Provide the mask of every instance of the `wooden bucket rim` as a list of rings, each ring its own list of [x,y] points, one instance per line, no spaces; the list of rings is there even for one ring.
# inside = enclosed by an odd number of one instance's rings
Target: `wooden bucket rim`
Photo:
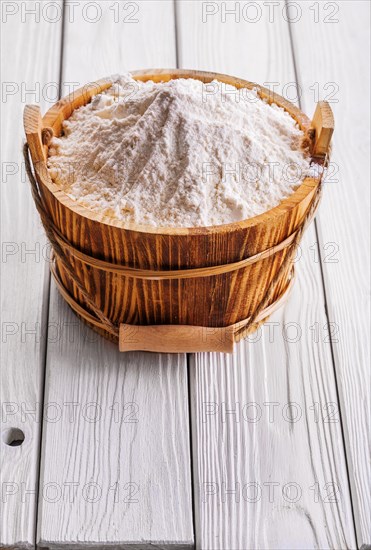
[[[306,177],[293,193],[273,208],[253,217],[239,221],[218,225],[195,227],[159,227],[125,221],[91,210],[72,199],[52,181],[44,158],[33,159],[35,169],[41,181],[62,205],[77,214],[92,221],[127,231],[160,235],[171,235],[175,236],[188,235],[206,235],[233,232],[260,226],[274,218],[278,218],[292,210],[314,193],[320,182],[320,177]],[[237,88],[257,89],[259,95],[270,103],[274,103],[283,108],[295,119],[301,129],[305,132],[311,127],[311,121],[299,108],[281,96],[256,83],[219,73],[182,69],[148,69],[129,71],[134,79],[144,81],[152,80],[156,82],[166,81],[177,78],[194,78],[206,83],[217,80],[223,83],[233,85]],[[43,127],[53,128],[55,135],[59,135],[62,122],[67,119],[77,107],[75,105],[78,98],[84,98],[83,104],[88,104],[93,97],[111,87],[114,77],[107,77],[87,84],[61,99],[50,108],[43,117]]]

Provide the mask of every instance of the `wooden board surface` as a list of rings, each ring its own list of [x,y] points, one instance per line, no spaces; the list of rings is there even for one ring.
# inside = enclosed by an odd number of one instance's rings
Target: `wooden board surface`
[[[288,305],[231,357],[215,354],[190,356],[188,377],[185,356],[161,356],[147,353],[120,355],[115,348],[84,327],[64,304],[52,283],[50,296],[44,236],[33,206],[24,174],[20,174],[23,104],[40,102],[44,111],[58,88],[62,20],[52,24],[43,16],[37,24],[32,13],[21,24],[22,8],[37,8],[38,1],[21,2],[18,16],[9,16],[2,29],[3,81],[16,85],[2,104],[2,144],[3,164],[2,199],[2,406],[1,474],[2,488],[0,548],[35,548],[35,536],[39,546],[56,549],[111,548],[196,548],[213,550],[352,548],[370,545],[368,381],[369,336],[368,323],[369,237],[365,227],[369,217],[369,124],[368,35],[369,6],[368,2],[301,2],[301,18],[289,27],[283,15],[285,3],[261,3],[261,18],[245,21],[241,3],[198,2],[190,0],[98,3],[77,2],[74,8],[65,2],[62,94],[105,75],[138,68],[176,66],[177,57],[182,68],[220,71],[265,84],[293,100],[296,76],[303,88],[302,107],[310,117],[314,111],[314,98],[332,100],[336,123],[333,161],[341,166],[326,187],[317,225],[308,231],[297,264],[298,280]],[[9,428],[20,428],[26,436],[21,446],[6,445],[23,437]],[[39,507],[36,511],[41,437],[42,441]],[[251,4],[246,15],[251,19],[260,14]],[[192,496],[190,436],[191,434],[194,502]],[[240,17],[223,13],[229,7],[240,13]],[[36,85],[36,96],[25,92]],[[47,363],[43,396],[45,359]]]
[[[22,118],[24,105],[28,102],[40,103],[44,109],[49,107],[48,98],[55,102],[58,91],[58,68],[60,56],[60,39],[61,21],[53,23],[42,17],[38,23],[32,15],[22,21],[22,13],[10,9],[2,11],[2,69],[1,138],[2,160],[1,215],[1,231],[2,243],[1,286],[2,336],[1,353],[1,379],[0,383],[2,412],[1,441],[1,479],[2,495],[1,504],[0,545],[7,547],[32,548],[35,540],[36,507],[38,478],[45,347],[48,318],[47,311],[49,287],[48,254],[45,238],[34,207],[24,168],[22,154],[23,130]],[[24,7],[32,8],[32,3],[24,1]],[[33,51],[32,62],[25,52]],[[50,18],[55,17],[59,14],[50,10]]]
[[[40,485],[43,491],[39,509],[39,546],[51,548],[104,548],[106,543],[118,548],[185,548],[193,546],[188,416],[187,383],[184,355],[120,354],[115,345],[107,342],[80,323],[58,295],[52,291],[50,323],[64,327],[60,338],[48,346],[45,401],[48,413],[44,420],[42,457]]]
[[[369,130],[370,112],[370,36],[369,32],[370,6],[369,2],[356,2],[342,1],[326,7],[326,3],[320,3],[318,13],[304,11],[301,20],[292,25],[293,41],[299,81],[303,91],[302,102],[304,110],[311,110],[317,95],[329,99],[337,120],[333,146],[333,167],[330,172],[323,202],[318,221],[318,232],[329,320],[338,328],[339,337],[333,348],[353,501],[358,545],[371,544],[370,455],[370,310],[369,292],[370,272],[370,229],[369,224],[370,202],[370,134]],[[307,43],[327,44],[322,48],[306,48]],[[312,23],[315,14],[319,23]],[[354,90],[360,91],[355,99]]]
[[[257,342],[242,343],[234,357],[199,354],[193,357],[190,367],[192,415],[193,464],[197,548],[210,550],[260,548],[355,548],[353,522],[330,344],[326,343],[327,325],[320,268],[312,259],[310,248],[316,240],[313,226],[302,244],[302,256],[297,263],[298,279],[288,305],[270,321],[274,324],[263,327]],[[288,26],[282,16],[270,24],[267,15],[254,24],[235,21],[232,15],[223,20],[221,12],[202,21],[202,4],[181,1],[178,5],[178,27],[180,38],[180,59],[183,67],[221,71],[261,83],[269,81],[288,92],[292,91],[287,85],[295,81]],[[288,422],[291,401],[296,403],[292,412],[302,415],[297,422]],[[240,412],[240,418],[225,412],[237,408]],[[313,329],[319,327],[319,341],[315,343]],[[262,412],[258,422],[252,422],[247,419],[253,418]],[[333,410],[335,422],[327,422]],[[296,343],[294,333],[301,334]],[[313,415],[319,407],[319,418]],[[275,416],[270,419],[269,410]]]
[[[116,548],[185,548],[193,545],[188,399],[186,359],[185,355],[120,354],[118,349],[82,326],[65,305],[52,284],[50,311],[51,320],[59,326],[77,323],[77,333],[72,343],[65,332],[57,342],[49,344],[46,374],[46,402],[57,402],[67,414],[63,404],[66,400],[76,402],[76,418],[72,423],[65,413],[58,422],[44,422],[41,475],[41,487],[54,483],[58,489],[71,482],[78,482],[73,502],[66,502],[66,496],[53,503],[46,498],[40,500],[38,535],[39,546],[53,548],[105,548],[105,543]],[[175,65],[175,44],[172,2],[139,2],[138,23],[116,23],[107,3],[102,2],[102,16],[98,26],[79,19],[65,25],[63,81],[84,83],[119,71],[156,65],[171,66]],[[97,410],[102,412],[102,420],[88,423],[84,410],[92,414]]]

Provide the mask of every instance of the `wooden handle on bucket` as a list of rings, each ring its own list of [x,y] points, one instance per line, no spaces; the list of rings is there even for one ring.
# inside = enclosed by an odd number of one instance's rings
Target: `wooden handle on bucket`
[[[24,112],[24,128],[31,155],[34,162],[47,161],[47,147],[48,143],[53,136],[53,129],[44,127],[39,105],[26,105]]]
[[[317,103],[312,122],[312,126],[315,132],[313,151],[313,156],[324,156],[329,153],[330,144],[334,130],[334,119],[332,110],[328,102],[321,101]]]
[[[182,325],[164,325],[138,326],[124,324],[120,325],[119,346],[120,351],[134,351],[138,350],[155,352],[178,353],[203,352],[217,351],[227,353],[232,353],[234,345],[234,332],[233,327],[217,328]]]
[[[183,325],[139,325],[121,324],[119,330],[119,348],[121,352],[134,351],[142,351],[174,353],[217,352],[232,353],[234,349],[234,344],[247,334],[242,331],[250,320],[249,318],[225,327],[210,327]],[[286,288],[276,300],[262,310],[255,319],[253,323],[260,323],[266,319],[282,306],[288,298],[295,279],[295,271],[292,270],[289,282]],[[61,284],[57,274],[52,270],[58,286],[71,307],[87,321],[87,314],[66,292]],[[88,314],[90,320],[92,315]]]

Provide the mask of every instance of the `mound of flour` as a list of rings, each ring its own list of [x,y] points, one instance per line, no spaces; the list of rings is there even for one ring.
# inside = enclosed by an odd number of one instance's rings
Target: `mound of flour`
[[[91,103],[76,110],[63,126],[63,137],[52,139],[48,162],[51,177],[68,195],[87,208],[113,216],[120,220],[154,226],[191,227],[223,224],[248,218],[271,209],[295,190],[309,171],[309,154],[301,147],[303,133],[288,113],[274,104],[270,105],[259,98],[256,91],[240,90],[217,81],[205,85],[198,80],[180,79],[165,83],[137,82],[128,75],[114,78],[112,87],[106,92],[95,96]]]

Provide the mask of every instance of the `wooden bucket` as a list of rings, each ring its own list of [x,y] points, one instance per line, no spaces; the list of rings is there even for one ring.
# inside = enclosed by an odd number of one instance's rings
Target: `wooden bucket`
[[[192,228],[157,228],[131,224],[88,210],[71,199],[51,180],[46,165],[48,150],[46,137],[61,135],[63,121],[70,117],[74,109],[89,102],[94,95],[109,88],[113,84],[109,78],[88,85],[57,102],[42,118],[38,106],[25,106],[24,122],[27,141],[43,207],[60,237],[73,248],[67,252],[72,268],[94,303],[117,330],[107,330],[91,311],[85,295],[74,281],[57,254],[55,273],[61,292],[76,312],[96,330],[106,337],[118,341],[118,330],[120,326],[121,350],[140,349],[173,352],[210,350],[231,351],[237,330],[226,330],[253,315],[276,277],[267,308],[249,329],[257,328],[288,288],[292,264],[292,259],[281,269],[291,247],[279,246],[296,233],[308,212],[320,185],[320,177],[306,178],[294,193],[274,208],[251,219],[219,226]],[[185,70],[149,70],[132,72],[134,78],[140,80],[167,81],[174,78],[196,78],[206,83],[215,79],[238,88],[258,88],[260,96],[282,107],[289,112],[309,138],[314,157],[325,163],[333,129],[332,113],[327,103],[319,104],[312,122],[295,106],[280,96],[251,82],[220,74]],[[235,264],[265,251],[269,251],[252,263]]]

